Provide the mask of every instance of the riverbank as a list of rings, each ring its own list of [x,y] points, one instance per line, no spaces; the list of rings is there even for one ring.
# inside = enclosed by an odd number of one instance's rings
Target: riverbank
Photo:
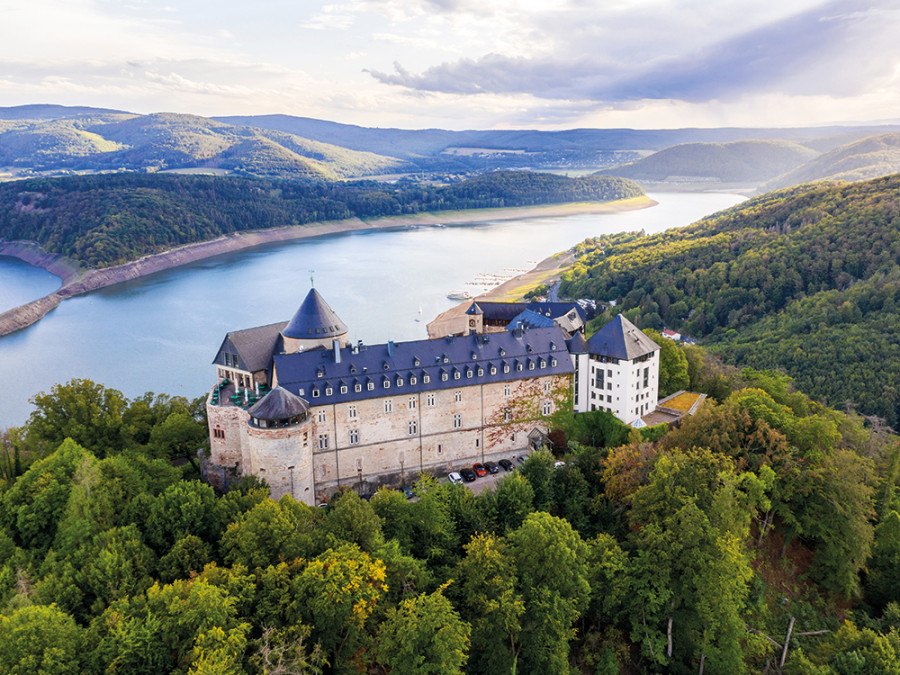
[[[571,215],[614,213],[654,207],[657,202],[646,196],[626,200],[561,204],[527,207],[436,212],[364,220],[355,218],[338,221],[328,221],[295,226],[235,233],[212,240],[190,244],[113,267],[98,269],[85,269],[77,262],[43,251],[38,245],[28,242],[0,242],[0,255],[15,257],[51,272],[62,278],[63,286],[53,293],[0,314],[0,337],[33,325],[66,298],[104,288],[197,261],[262,245],[345,233],[421,227],[460,226],[499,220],[513,220]]]

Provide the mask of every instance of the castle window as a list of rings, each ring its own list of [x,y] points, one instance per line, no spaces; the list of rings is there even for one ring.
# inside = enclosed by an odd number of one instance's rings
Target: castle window
[[[430,393],[426,395],[426,405],[432,408],[435,404],[435,395],[432,393]]]
[[[218,439],[223,440],[225,439],[225,434],[224,430],[220,428],[217,428],[213,430],[213,436]]]
[[[461,391],[456,391],[455,394],[455,401],[457,402],[461,402],[462,400],[462,395]]]
[[[478,438],[476,438],[475,443],[475,447],[478,448],[480,447],[480,439]]]
[[[409,409],[416,409],[417,405],[417,400],[414,396],[409,398],[409,403],[408,405]]]
[[[542,414],[546,416],[550,415],[552,412],[552,403],[550,402],[544,402],[542,406]]]
[[[331,387],[326,387],[325,391],[325,395],[327,396],[331,396],[333,393],[333,388]]]
[[[423,382],[424,384],[428,384],[430,381],[430,376],[426,374],[423,377]]]
[[[354,386],[354,391],[358,393],[359,391],[360,393],[362,389],[362,385],[358,383],[357,382]]]
[[[511,421],[511,412],[507,409],[505,409],[504,412],[503,417],[503,421],[507,423]]]
[[[453,428],[456,429],[460,429],[462,426],[462,415],[458,413],[453,415]]]
[[[384,412],[387,413],[391,413],[392,411],[392,400],[389,399],[384,401]]]
[[[389,379],[386,378],[383,382],[383,387],[386,389],[390,388],[391,384]]]
[[[516,435],[514,432],[511,436],[511,441],[514,443],[516,439]]]
[[[440,444],[438,444],[437,449],[437,453],[440,454],[442,453],[442,445]]]
[[[318,412],[318,422],[321,423],[325,423],[327,420],[327,415],[326,411],[322,410],[321,410],[319,411]]]
[[[417,434],[418,429],[417,428],[417,421],[415,420],[411,420],[408,424],[408,431],[409,435],[413,435]]]
[[[370,381],[367,384],[367,390],[371,391],[374,390],[374,382]]]
[[[409,380],[410,384],[410,385],[415,386],[417,383],[417,378],[414,376],[410,376]]]
[[[341,385],[340,388],[340,393],[342,394],[346,394],[348,390],[348,387],[345,385]]]
[[[318,434],[318,447],[320,450],[324,450],[328,449],[329,441],[328,434]]]
[[[352,445],[357,445],[359,442],[359,433],[358,429],[351,429],[349,432],[349,443]]]
[[[551,385],[549,381],[545,381],[547,382],[544,382],[544,391],[545,393],[549,393],[551,388]]]
[[[312,388],[312,396],[315,398],[319,397],[319,395],[320,393],[318,388],[314,388],[313,390]]]
[[[507,385],[504,386],[504,396],[509,397],[511,394],[511,386],[507,384]]]
[[[356,418],[357,416],[357,406],[355,405],[349,405],[348,408],[348,414],[349,418]]]

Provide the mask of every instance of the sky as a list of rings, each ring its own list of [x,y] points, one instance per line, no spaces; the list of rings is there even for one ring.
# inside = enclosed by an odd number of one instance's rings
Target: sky
[[[206,116],[287,114],[376,127],[470,129],[665,128],[739,126],[801,126],[900,120],[900,0],[415,0],[257,0],[239,3],[230,0],[13,0],[0,4],[0,106],[46,103],[103,107],[142,113],[179,112]]]

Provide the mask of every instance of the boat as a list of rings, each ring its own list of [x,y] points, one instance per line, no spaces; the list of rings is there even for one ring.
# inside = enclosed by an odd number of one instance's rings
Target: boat
[[[453,300],[471,300],[474,296],[467,291],[463,290],[459,291],[453,291],[447,294],[447,298]]]

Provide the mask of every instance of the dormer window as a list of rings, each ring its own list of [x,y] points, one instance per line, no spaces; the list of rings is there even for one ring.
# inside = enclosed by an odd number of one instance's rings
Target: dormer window
[[[551,358],[551,365],[552,367],[556,367],[557,363],[557,361],[554,357],[552,360]]]
[[[506,353],[505,349],[501,348],[499,350],[499,354],[501,357],[506,355]]]
[[[546,366],[546,361],[543,359],[541,359],[540,362],[540,368],[545,368]]]
[[[476,352],[473,351],[471,357],[472,360],[477,360],[478,356]]]
[[[398,387],[402,387],[404,384],[404,380],[401,378],[397,378],[396,382],[396,386]]]
[[[312,395],[314,398],[318,398],[320,394],[320,392],[318,388],[314,388],[313,390],[312,388]]]
[[[410,376],[409,380],[410,384],[410,385],[415,386],[417,383],[417,378],[414,376]]]
[[[517,362],[516,365],[516,370],[517,372],[521,372],[523,369],[523,365],[521,362]]]
[[[535,362],[530,360],[529,359],[528,365],[528,369],[530,370],[534,370],[535,368]]]
[[[345,385],[341,385],[340,388],[340,393],[342,394],[346,394],[348,390],[348,387]]]
[[[467,378],[471,378],[473,376],[473,372],[471,369],[467,369],[466,372],[466,376]]]
[[[367,384],[367,390],[370,391],[374,390],[374,382],[369,381]]]
[[[461,378],[461,374],[459,370],[454,370],[454,380],[455,378],[457,380]]]
[[[413,363],[416,367],[420,366],[420,359],[417,357],[415,357]]]
[[[490,368],[490,374],[492,375],[496,375],[497,371],[496,367],[492,365]]]
[[[443,381],[447,381],[449,378],[448,373],[444,372],[442,372],[441,375],[441,380]]]
[[[385,378],[383,382],[383,387],[386,389],[390,388],[391,384],[390,380],[387,378]]]
[[[355,365],[351,365],[350,367],[350,371],[348,371],[352,374],[356,374],[357,373],[357,369]]]
[[[362,385],[358,383],[354,385],[354,391],[358,393],[362,391]]]
[[[390,369],[390,365],[389,362],[385,361],[384,363],[383,361],[383,368],[384,370],[388,370]]]
[[[445,353],[442,357],[443,364],[444,363],[449,363],[449,358]]]
[[[428,384],[430,381],[430,377],[428,374],[424,374],[426,375],[423,375],[423,382],[424,384]]]
[[[326,387],[325,391],[325,395],[327,396],[331,396],[333,393],[333,388],[331,387]]]
[[[526,345],[527,351],[528,353],[532,353],[533,351],[533,347],[529,344]]]
[[[480,377],[484,375],[484,371],[483,368],[478,368],[477,373],[478,376]]]

